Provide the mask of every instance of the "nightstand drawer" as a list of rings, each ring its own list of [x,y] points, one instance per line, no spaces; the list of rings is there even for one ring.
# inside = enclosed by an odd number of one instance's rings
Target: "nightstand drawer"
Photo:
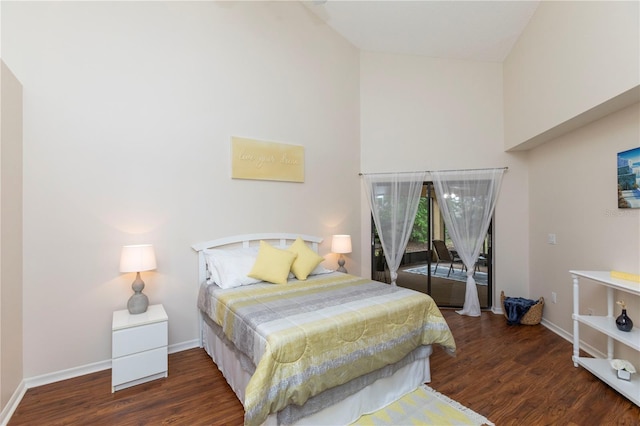
[[[112,357],[115,358],[140,352],[160,347],[164,347],[165,354],[168,341],[168,322],[165,321],[131,328],[117,330],[112,333]]]
[[[112,364],[112,386],[116,386],[131,381],[136,380],[159,373],[167,372],[168,359],[167,348],[164,347],[120,358],[113,359]]]

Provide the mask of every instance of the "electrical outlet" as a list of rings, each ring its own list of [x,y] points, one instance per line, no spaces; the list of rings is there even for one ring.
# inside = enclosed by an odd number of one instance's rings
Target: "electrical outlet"
[[[556,245],[555,244],[557,243],[556,234],[551,233],[549,234],[548,235],[548,241],[547,239],[548,244]]]
[[[557,303],[557,296],[556,292],[552,292],[551,295],[551,300],[553,304]]]

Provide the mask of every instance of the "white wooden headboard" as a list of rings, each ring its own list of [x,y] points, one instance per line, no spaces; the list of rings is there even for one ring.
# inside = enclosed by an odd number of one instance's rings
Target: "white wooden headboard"
[[[244,247],[258,246],[261,240],[276,246],[286,246],[291,244],[299,237],[316,252],[318,252],[318,245],[323,241],[323,237],[312,236],[300,234],[286,233],[260,233],[256,234],[245,234],[232,236],[193,244],[192,247],[198,254],[198,280],[197,285],[199,289],[201,285],[207,278],[207,264],[204,253],[204,249],[217,248],[226,248],[230,249]],[[201,313],[199,313],[200,321],[200,345],[202,348],[202,320]]]
[[[290,244],[300,237],[316,252],[318,252],[318,245],[323,241],[322,237],[288,233],[260,233],[258,234],[245,234],[227,237],[199,243],[192,245],[193,250],[198,251],[198,287],[207,279],[206,263],[203,250],[211,248],[233,248],[258,246],[260,239],[274,245],[285,246]]]

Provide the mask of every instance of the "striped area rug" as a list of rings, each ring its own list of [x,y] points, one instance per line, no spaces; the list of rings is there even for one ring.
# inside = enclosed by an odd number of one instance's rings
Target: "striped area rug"
[[[406,395],[384,408],[371,414],[361,416],[353,425],[392,426],[419,425],[435,425],[439,426],[452,425],[484,425],[495,426],[488,419],[442,394],[425,385],[423,385],[414,391]]]

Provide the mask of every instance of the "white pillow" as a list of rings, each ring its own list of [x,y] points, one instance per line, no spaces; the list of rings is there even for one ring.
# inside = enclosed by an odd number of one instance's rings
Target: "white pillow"
[[[258,247],[244,248],[227,250],[217,249],[208,249],[204,250],[205,257],[210,274],[210,280],[222,288],[231,288],[260,282],[260,280],[248,276],[256,260],[258,252]]]
[[[329,269],[324,268],[322,265],[318,265],[308,276],[318,275],[331,273],[336,271],[335,270]],[[288,278],[291,279],[295,278],[295,275],[291,271]]]
[[[327,269],[322,266],[323,265],[318,265],[309,275],[309,276],[316,275],[325,274],[335,272],[335,270]]]

